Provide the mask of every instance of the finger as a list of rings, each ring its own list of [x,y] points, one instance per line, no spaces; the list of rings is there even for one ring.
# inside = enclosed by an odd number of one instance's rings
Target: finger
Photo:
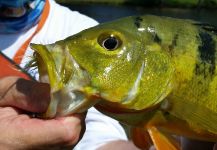
[[[0,106],[10,106],[17,107],[24,110],[34,112],[38,112],[38,113],[46,111],[47,108],[50,100],[50,88],[48,84],[44,83],[40,83],[33,81],[27,80],[17,77],[6,77],[0,79]]]
[[[86,130],[86,125],[85,120],[87,113],[87,111],[81,114],[83,115],[79,118],[81,118],[81,129],[80,133],[79,138],[75,144],[74,145],[75,147],[77,143],[82,139],[84,134]],[[73,148],[74,148],[74,147],[73,146]]]
[[[21,134],[17,133],[19,141],[24,141],[21,143],[26,143],[27,145],[31,145],[31,147],[41,147],[60,146],[73,145],[77,143],[79,139],[81,130],[82,129],[82,125],[84,121],[84,115],[82,114],[77,114],[75,115],[62,118],[48,120],[32,119],[28,119],[17,122],[17,127],[19,127],[19,131],[23,133]]]
[[[108,150],[115,149],[119,150],[117,149],[122,150],[138,150],[140,149],[136,147],[133,143],[134,142],[122,140],[113,140],[115,141],[111,141],[105,144],[104,144],[98,148],[96,149],[99,150]]]

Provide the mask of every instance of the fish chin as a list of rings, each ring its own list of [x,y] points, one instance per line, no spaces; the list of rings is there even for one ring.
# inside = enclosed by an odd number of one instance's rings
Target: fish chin
[[[79,65],[72,56],[71,56],[67,47],[62,47],[56,44],[49,45],[31,44],[32,49],[34,49],[36,53],[35,55],[35,59],[38,67],[40,79],[41,81],[45,82],[49,81],[51,89],[51,101],[47,110],[42,116],[44,118],[52,118],[58,116],[64,116],[69,115],[73,113],[81,113],[85,111],[90,107],[94,105],[98,100],[98,98],[94,89],[90,88],[90,78],[87,72],[79,66]]]
[[[52,103],[51,103],[49,108],[45,114],[44,115],[45,118],[51,118],[55,116],[66,116],[75,113],[80,113],[84,112],[90,107],[99,101],[97,100],[99,99],[89,98],[88,96],[84,91],[80,91],[75,89],[73,90],[71,90],[66,87],[60,90],[53,93],[52,94]]]

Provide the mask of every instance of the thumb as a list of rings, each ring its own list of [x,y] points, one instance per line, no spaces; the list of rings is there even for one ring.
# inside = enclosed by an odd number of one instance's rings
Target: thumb
[[[9,106],[16,107],[27,111],[40,113],[46,111],[50,101],[50,89],[49,84],[45,83],[41,83],[33,81],[23,79],[18,77],[11,76],[9,77],[0,78],[0,107]]]

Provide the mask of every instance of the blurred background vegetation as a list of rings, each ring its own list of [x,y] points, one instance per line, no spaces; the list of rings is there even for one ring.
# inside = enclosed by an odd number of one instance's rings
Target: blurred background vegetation
[[[178,18],[183,18],[192,19],[203,22],[211,24],[217,26],[217,0],[55,0],[59,3],[68,7],[73,10],[76,10],[91,17],[95,19],[100,23],[116,19],[127,16],[135,15],[139,15],[150,14],[168,16]]]

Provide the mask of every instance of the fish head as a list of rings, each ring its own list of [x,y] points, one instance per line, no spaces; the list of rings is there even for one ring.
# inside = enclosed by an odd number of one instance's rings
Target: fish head
[[[45,116],[51,117],[65,115],[76,112],[82,112],[102,100],[117,104],[126,109],[143,109],[149,106],[153,103],[152,100],[158,101],[159,95],[162,94],[162,89],[156,89],[160,87],[163,88],[168,84],[168,78],[166,81],[162,80],[170,75],[171,71],[167,55],[155,48],[149,38],[149,33],[143,35],[137,32],[137,28],[131,22],[133,18],[132,17],[125,19],[103,24],[83,31],[64,40],[49,45],[31,44],[32,49],[36,52],[35,56],[39,71],[41,77],[48,75],[49,80],[51,87],[51,103],[48,111]],[[144,98],[141,103],[136,100],[141,100],[142,95]],[[156,83],[163,84],[163,85],[157,87]]]

